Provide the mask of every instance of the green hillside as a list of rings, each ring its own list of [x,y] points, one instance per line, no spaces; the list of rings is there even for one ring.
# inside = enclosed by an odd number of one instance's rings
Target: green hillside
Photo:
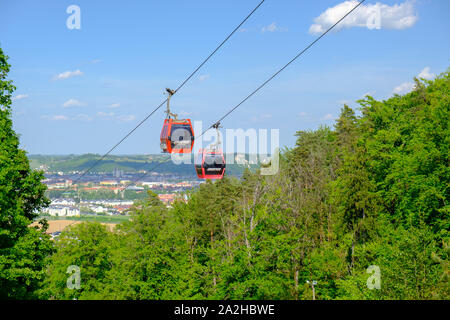
[[[169,160],[167,155],[161,155],[109,155],[103,159],[94,167],[89,171],[95,173],[111,173],[116,169],[131,173],[137,172],[141,170],[150,170],[157,166],[155,171],[159,173],[168,173],[189,176],[196,176],[193,164],[176,164]],[[31,168],[36,169],[45,166],[47,171],[52,172],[62,172],[66,173],[76,171],[81,172],[90,168],[100,160],[102,156],[99,154],[85,154],[81,155],[30,155],[29,157]],[[241,176],[246,166],[237,164],[232,164],[227,166],[227,174],[234,176]],[[255,169],[259,167],[258,165],[251,165],[250,168]]]

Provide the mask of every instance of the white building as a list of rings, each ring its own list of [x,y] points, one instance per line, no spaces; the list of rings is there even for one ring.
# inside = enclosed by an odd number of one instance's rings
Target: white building
[[[61,217],[66,216],[70,217],[71,216],[80,216],[80,211],[78,208],[71,206],[58,206],[52,205],[43,211],[47,213],[52,216],[56,216]]]
[[[92,209],[92,210],[97,213],[104,213],[108,211],[108,209],[104,207],[100,206],[95,206],[90,208]]]

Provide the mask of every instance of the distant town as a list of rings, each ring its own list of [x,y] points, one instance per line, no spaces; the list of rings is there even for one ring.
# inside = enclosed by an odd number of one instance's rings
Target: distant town
[[[46,195],[51,200],[51,204],[41,212],[40,216],[45,216],[50,219],[67,218],[75,219],[79,218],[107,222],[116,222],[123,221],[122,217],[127,216],[130,208],[136,200],[145,199],[149,190],[157,194],[159,198],[169,208],[176,199],[183,200],[183,192],[197,187],[205,181],[198,178],[192,165],[186,164],[175,164],[170,161],[166,162],[163,155],[126,155],[122,156],[110,155],[104,158],[95,154],[86,154],[84,155],[29,155],[30,162],[33,169],[43,171],[45,178],[43,182],[47,187]],[[245,166],[235,164],[227,167],[227,175],[240,176]],[[158,164],[158,170],[152,170]]]
[[[148,189],[155,192],[161,201],[170,206],[177,196],[186,190],[198,187],[203,181],[173,174],[161,174],[154,172],[147,174],[144,179],[138,180],[146,172],[125,173],[121,170],[115,168],[113,173],[93,173],[82,176],[82,172],[73,172],[69,173],[59,172],[45,172],[46,179],[42,182],[48,186],[47,195],[51,201],[51,205],[42,213],[57,217],[68,217],[79,216],[83,214],[106,215],[124,215],[135,201],[146,197]]]

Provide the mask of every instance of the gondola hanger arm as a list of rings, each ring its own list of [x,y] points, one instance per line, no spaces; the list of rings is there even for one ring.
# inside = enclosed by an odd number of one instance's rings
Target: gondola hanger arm
[[[170,100],[172,96],[173,95],[174,95],[176,91],[169,88],[166,88],[166,91],[168,95],[167,102],[167,106],[166,110],[167,118],[173,117],[175,121],[178,121],[178,115],[171,112],[170,109]]]
[[[216,129],[217,137],[216,143],[212,144],[211,147],[212,150],[216,150],[220,149],[221,142],[220,137],[220,132],[219,128],[221,128],[220,122],[217,122],[211,126],[212,128]]]

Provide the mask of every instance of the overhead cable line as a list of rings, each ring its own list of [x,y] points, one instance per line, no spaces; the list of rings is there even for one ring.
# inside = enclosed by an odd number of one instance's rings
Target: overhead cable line
[[[223,116],[209,127],[200,135],[196,139],[200,138],[202,136],[209,130],[213,128],[217,125],[221,123],[221,121],[231,114],[234,111],[262,88],[279,74],[292,63],[305,53],[309,49],[330,31],[335,27],[350,14],[366,0],[362,0],[341,18],[307,46],[286,64],[280,69],[265,81],[258,87],[240,102],[230,110]]]
[[[262,0],[241,22],[208,56],[174,91],[173,94],[177,93],[203,66],[231,37],[253,14],[264,2],[266,0]],[[150,113],[129,132],[118,142],[111,148],[99,159],[90,167],[81,174],[74,183],[76,183],[91,170],[96,166],[103,160],[126,139],[147,120],[159,109],[168,101],[166,99]]]
[[[196,138],[197,139],[205,134],[209,130],[213,128],[219,127],[220,123],[224,119],[234,111],[241,105],[245,102],[279,74],[292,63],[302,55],[330,31],[335,27],[366,0],[362,0],[334,24],[313,41],[292,59],[280,69],[265,81],[251,93],[239,103],[235,106],[217,121],[213,124]],[[145,177],[146,175],[154,170],[161,165],[169,160],[169,157],[167,160],[159,163],[141,176],[137,179],[132,182],[138,181]],[[131,184],[131,183],[124,189],[126,190]]]
[[[310,48],[334,28],[343,20],[363,3],[366,1],[362,0],[354,7],[341,18],[307,46],[286,64],[280,69],[265,81],[246,97],[223,116],[215,122],[207,129],[200,134],[197,139],[205,134],[210,129],[220,125],[221,121],[228,116],[240,106],[255,94],[291,64],[306,52]],[[150,172],[154,170],[158,167],[169,160],[167,159],[166,161],[159,163],[141,176],[135,181],[137,181],[141,179]],[[263,0],[246,19],[261,5]],[[166,99],[158,108],[162,106],[167,100]],[[180,87],[175,90],[175,92],[178,91]],[[230,34],[229,38],[233,34]],[[130,185],[125,188],[127,189]],[[237,30],[236,28],[233,32]]]

